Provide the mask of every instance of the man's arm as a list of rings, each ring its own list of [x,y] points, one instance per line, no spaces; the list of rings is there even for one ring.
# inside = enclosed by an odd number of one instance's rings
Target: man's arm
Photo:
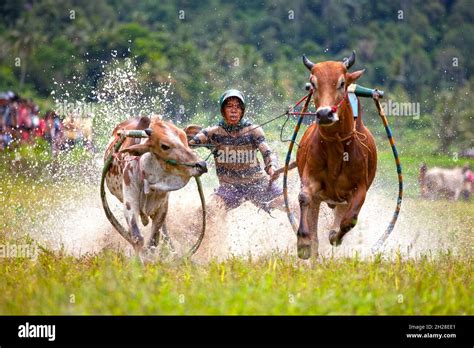
[[[275,155],[266,142],[265,137],[264,131],[259,127],[254,130],[255,144],[261,153],[263,157],[264,162],[264,166],[265,171],[271,178],[274,174],[274,172],[278,166],[278,161]]]
[[[207,144],[208,144],[209,140],[209,129],[207,128],[208,129],[203,129],[194,135],[188,142],[190,146],[196,145]]]

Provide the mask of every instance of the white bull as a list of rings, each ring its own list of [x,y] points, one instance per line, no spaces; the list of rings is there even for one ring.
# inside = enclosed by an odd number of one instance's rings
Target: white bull
[[[121,146],[120,151],[114,155],[114,158],[105,178],[108,189],[123,205],[123,210],[129,232],[128,240],[132,245],[139,256],[144,246],[144,238],[136,223],[139,215],[144,226],[152,219],[152,229],[151,238],[148,246],[152,247],[158,245],[160,230],[164,225],[168,207],[168,200],[169,192],[177,190],[185,186],[193,176],[199,176],[207,171],[206,161],[201,161],[188,145],[186,135],[183,131],[172,124],[158,119],[153,119],[150,124],[150,119],[143,117],[139,119],[132,119],[119,124],[113,131],[114,136],[108,146],[105,155],[106,160],[112,152],[114,147],[119,139],[118,130],[146,130],[150,137],[140,140],[127,138]]]
[[[420,167],[419,180],[421,195],[423,198],[432,200],[443,197],[453,200],[458,200],[461,196],[462,193],[470,194],[472,187],[471,172],[468,166],[461,167],[457,167],[450,169],[435,167],[428,169],[425,163]]]

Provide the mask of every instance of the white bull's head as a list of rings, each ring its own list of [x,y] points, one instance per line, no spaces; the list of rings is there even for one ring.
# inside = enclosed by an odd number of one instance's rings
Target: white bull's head
[[[177,182],[172,183],[173,177],[183,183],[187,183],[191,177],[199,176],[207,172],[207,167],[206,162],[201,160],[189,147],[185,132],[171,123],[158,119],[153,119],[149,128],[144,131],[148,134],[148,138],[143,140],[142,143],[133,145],[123,149],[119,152],[127,152],[133,155],[140,156],[148,154],[141,159],[145,166],[143,169],[143,174],[151,188],[159,182],[170,181],[169,186],[174,190],[180,188]],[[158,162],[160,169],[151,167],[155,166]]]

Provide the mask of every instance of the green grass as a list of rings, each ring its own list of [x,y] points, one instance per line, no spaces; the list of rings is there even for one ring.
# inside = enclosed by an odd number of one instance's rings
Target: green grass
[[[148,264],[143,268],[134,261],[112,252],[106,252],[98,255],[78,258],[56,254],[43,253],[35,260],[13,258],[0,261],[0,271],[3,276],[0,285],[0,314],[172,314],[246,314],[250,315],[265,314],[318,314],[322,315],[351,314],[367,315],[372,314],[473,314],[472,289],[473,261],[457,259],[448,253],[435,261],[426,257],[415,261],[398,258],[394,262],[382,261],[379,257],[369,262],[356,259],[329,259],[309,265],[300,263],[291,257],[277,256],[251,263],[237,259],[220,263],[214,262],[205,266],[181,262]]]
[[[330,314],[405,314],[409,315],[450,314],[474,315],[474,304],[471,297],[473,279],[472,244],[462,254],[456,255],[450,252],[411,259],[396,257],[392,260],[348,258],[327,259],[307,264],[285,254],[252,261],[237,259],[201,265],[181,261],[149,263],[143,269],[135,260],[110,250],[98,254],[76,258],[61,252],[41,251],[37,259],[15,258],[0,258],[0,314],[232,314],[289,314]],[[50,210],[61,202],[53,200],[58,191],[53,191],[48,183],[36,183],[35,189],[31,190],[31,181],[24,178],[16,182],[1,182],[0,188],[9,194],[10,205],[5,205],[0,216],[0,226],[3,226],[0,245],[32,243],[29,238],[13,238],[12,233],[16,231],[16,236],[24,234],[36,223],[34,210],[46,202]],[[457,244],[472,240],[472,203],[439,201],[435,202],[418,201],[421,211],[437,210],[452,229],[457,226],[458,230],[453,236]],[[77,192],[69,192],[73,183],[64,182],[55,186],[55,190],[61,190],[62,198],[73,197]],[[85,190],[94,190],[84,185]]]

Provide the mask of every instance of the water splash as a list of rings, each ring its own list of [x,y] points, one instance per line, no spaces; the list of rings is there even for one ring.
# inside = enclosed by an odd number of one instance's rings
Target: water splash
[[[79,143],[72,146],[65,142],[51,155],[51,150],[46,142],[41,142],[32,149],[30,145],[23,145],[15,149],[11,156],[13,161],[0,182],[1,190],[9,193],[0,195],[0,205],[9,207],[8,212],[2,209],[0,217],[4,222],[3,230],[13,239],[25,234],[30,235],[52,249],[64,248],[75,255],[101,250],[103,246],[103,233],[109,233],[111,228],[102,211],[98,189],[103,163],[103,154],[113,129],[119,122],[132,117],[164,113],[170,103],[170,99],[173,94],[170,83],[151,84],[143,81],[137,66],[131,58],[120,59],[113,57],[110,62],[101,61],[102,72],[96,88],[79,84],[74,76],[70,79],[60,83],[53,79],[52,95],[58,114],[69,119],[81,120],[88,119],[92,123],[94,148],[86,148]],[[35,187],[40,188],[36,194]]]
[[[88,89],[88,86],[75,84],[68,81],[61,83],[54,82],[55,88],[52,92],[56,106],[70,105],[69,101],[71,95],[79,96],[72,105],[88,105],[88,108],[75,107],[81,111],[75,116],[92,118],[94,143],[95,141],[98,153],[102,151],[107,143],[114,127],[120,122],[130,118],[146,115],[160,114],[164,115],[170,106],[171,98],[174,93],[169,82],[154,84],[145,80],[141,74],[136,63],[132,58],[118,59],[112,54],[112,58],[109,62],[101,61],[101,77],[94,89]],[[59,111],[65,111],[74,114],[74,110],[65,110],[61,106]]]

